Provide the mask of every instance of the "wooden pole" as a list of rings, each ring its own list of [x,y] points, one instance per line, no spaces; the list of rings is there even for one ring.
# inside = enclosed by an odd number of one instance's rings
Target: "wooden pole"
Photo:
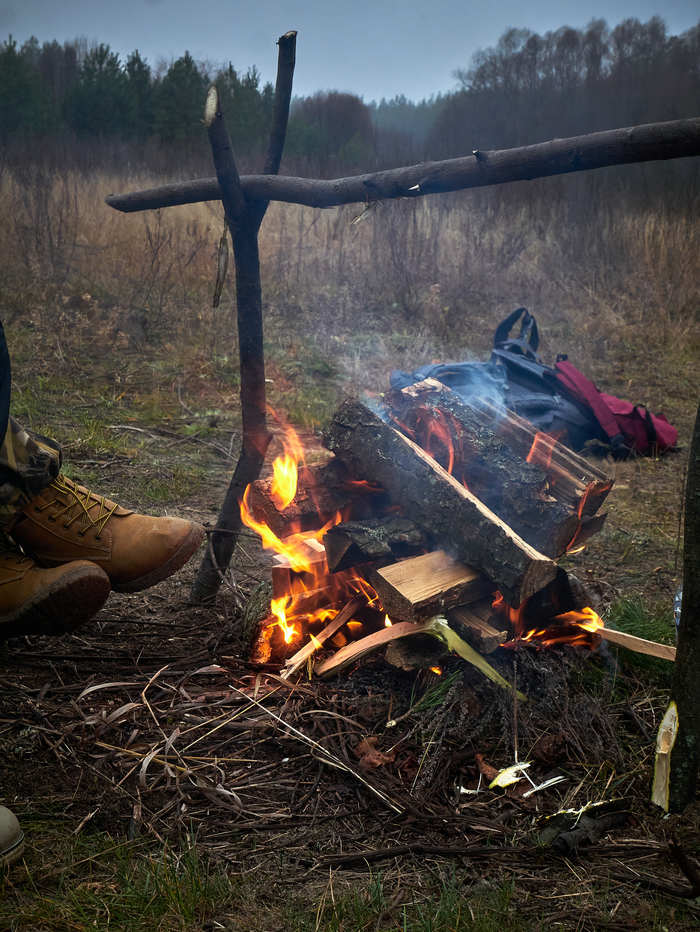
[[[231,143],[219,105],[218,92],[214,86],[209,91],[205,108],[205,119],[217,176],[217,190],[222,201],[232,238],[236,275],[236,297],[240,366],[240,387],[242,430],[242,447],[216,525],[193,585],[191,598],[199,603],[214,599],[221,583],[222,574],[228,566],[241,528],[239,505],[246,487],[259,476],[270,439],[266,423],[266,404],[261,282],[258,243],[259,228],[268,205],[268,200],[252,199],[243,191]],[[278,40],[279,49],[277,81],[273,111],[273,120],[264,172],[276,172],[280,164],[285,140],[295,59],[296,32],[288,32]]]
[[[671,692],[671,697],[677,708],[678,732],[671,752],[670,767],[669,808],[678,812],[695,800],[700,770],[700,508],[700,405],[696,417],[688,464],[685,506],[683,579],[683,595],[678,636],[677,655]]]
[[[316,207],[331,207],[343,204],[395,198],[408,198],[607,167],[612,165],[686,157],[700,155],[700,117],[690,119],[648,124],[605,131],[504,150],[476,151],[474,155],[331,180],[325,180],[267,175],[250,175],[241,177],[241,187],[247,198],[280,201]],[[221,199],[221,192],[216,178],[206,178],[124,194],[114,194],[106,197],[106,203],[117,210],[129,212]]]

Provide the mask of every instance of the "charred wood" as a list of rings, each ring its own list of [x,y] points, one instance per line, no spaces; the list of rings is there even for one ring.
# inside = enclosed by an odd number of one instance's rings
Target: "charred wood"
[[[339,460],[331,460],[322,466],[302,467],[299,471],[297,491],[293,500],[285,509],[279,510],[271,493],[272,478],[259,479],[252,484],[248,501],[250,508],[258,520],[265,522],[278,537],[284,537],[293,532],[302,532],[316,529],[338,513],[349,513],[358,518],[369,517],[386,506],[388,500],[382,489],[365,482],[355,482]]]
[[[417,525],[405,518],[393,514],[384,518],[367,519],[363,521],[348,521],[330,528],[323,538],[329,570],[334,572],[367,563],[375,564],[392,562],[417,553],[425,549],[427,544],[425,535]]]

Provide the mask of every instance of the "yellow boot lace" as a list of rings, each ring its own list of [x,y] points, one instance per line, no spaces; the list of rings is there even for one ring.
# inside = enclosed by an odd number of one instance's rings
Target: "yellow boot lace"
[[[57,511],[49,517],[53,520],[65,518],[63,526],[68,529],[78,518],[83,520],[83,528],[76,533],[82,537],[91,526],[97,528],[96,539],[100,540],[100,535],[107,522],[117,509],[118,505],[108,500],[103,496],[99,496],[84,487],[78,486],[61,473],[48,488],[57,491],[63,498],[56,497],[41,504],[35,504],[36,509],[41,512],[54,506],[58,506]],[[99,509],[96,514],[90,514],[95,508]]]

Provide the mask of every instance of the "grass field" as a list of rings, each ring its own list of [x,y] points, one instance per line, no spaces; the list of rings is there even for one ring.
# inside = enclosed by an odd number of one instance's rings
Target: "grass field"
[[[21,817],[29,838],[26,861],[8,874],[0,893],[0,929],[491,930],[537,928],[545,921],[562,929],[688,929],[697,927],[698,904],[675,894],[685,880],[667,853],[672,836],[698,858],[698,809],[664,823],[646,804],[655,730],[666,703],[669,669],[615,654],[566,667],[571,701],[520,722],[534,734],[550,733],[557,717],[590,703],[600,717],[580,726],[563,759],[571,783],[546,806],[625,795],[635,815],[608,847],[568,860],[538,849],[535,813],[504,797],[485,803],[480,817],[501,819],[507,831],[496,843],[529,850],[518,860],[406,855],[373,864],[332,867],[323,858],[374,843],[371,826],[392,822],[362,788],[349,794],[362,820],[293,837],[234,830],[238,818],[213,808],[211,832],[202,811],[180,810],[169,779],[154,791],[95,744],[110,741],[76,701],[86,682],[149,679],[163,650],[181,672],[227,655],[236,670],[236,609],[224,591],[216,610],[189,609],[185,600],[193,564],[175,582],[142,597],[111,599],[96,625],[59,640],[18,640],[0,649],[0,792]],[[270,404],[308,434],[318,429],[343,394],[385,389],[392,368],[412,369],[427,362],[487,358],[496,324],[521,303],[537,315],[546,360],[563,351],[604,389],[664,412],[679,429],[679,454],[618,464],[606,528],[569,566],[591,583],[615,623],[643,636],[672,641],[671,604],[680,579],[680,517],[687,447],[700,389],[698,177],[664,188],[661,166],[628,168],[424,200],[320,211],[273,204],[260,233]],[[108,193],[152,186],[161,180],[125,172],[122,177],[57,175],[30,166],[0,175],[0,309],[13,361],[13,413],[24,423],[63,442],[67,472],[136,508],[214,521],[238,448],[240,426],[233,282],[228,280],[219,309],[211,307],[222,218],[220,206],[202,205],[140,215],[120,215],[103,204]],[[420,838],[435,788],[427,784],[411,823],[397,829],[396,839]],[[506,762],[510,751],[499,724],[478,734],[479,747]],[[262,573],[260,557],[250,545],[237,579],[247,593]],[[428,755],[427,712],[416,711],[409,744]],[[332,691],[299,701],[299,716],[332,699]],[[127,726],[157,744],[135,711]],[[595,721],[611,727],[609,747],[596,732]],[[320,787],[347,795],[326,772]],[[281,738],[276,767],[291,753]],[[354,721],[354,706],[336,706]],[[377,717],[365,728],[381,735]]]

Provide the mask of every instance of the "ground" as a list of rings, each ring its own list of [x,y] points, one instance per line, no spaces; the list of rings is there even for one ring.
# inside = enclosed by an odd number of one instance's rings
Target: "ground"
[[[697,927],[699,903],[688,896],[700,849],[700,807],[666,819],[648,803],[656,729],[668,699],[670,665],[603,648],[501,651],[490,658],[529,698],[522,704],[454,658],[445,658],[442,675],[405,672],[372,657],[337,679],[288,683],[249,662],[242,619],[268,571],[255,539],[245,536],[215,607],[193,607],[187,599],[199,556],[168,582],[140,595],[113,595],[94,621],[68,637],[17,639],[0,647],[0,739],[3,801],[18,813],[27,835],[26,858],[3,878],[0,927],[14,930],[73,929],[391,930],[496,929],[688,929]],[[562,349],[605,389],[664,411],[681,432],[679,453],[616,464],[606,529],[566,565],[589,584],[608,622],[657,640],[673,641],[672,600],[680,582],[682,487],[699,384],[690,225],[627,218],[623,227],[580,223],[575,236],[614,243],[616,275],[628,259],[633,286],[605,282],[606,250],[571,249],[581,260],[561,262],[574,226],[562,221],[558,234],[522,214],[523,244],[511,257],[498,209],[470,210],[418,215],[418,226],[404,226],[405,205],[382,212],[376,230],[388,229],[393,268],[378,261],[364,293],[361,260],[385,247],[384,238],[350,226],[350,214],[289,215],[263,243],[263,263],[282,283],[266,283],[267,384],[274,407],[312,436],[343,393],[385,387],[389,371],[438,359],[485,357],[496,322],[522,300],[538,312],[548,359]],[[3,314],[14,363],[13,411],[23,422],[63,441],[68,474],[132,507],[214,522],[239,445],[237,365],[230,317],[207,306],[211,266],[202,259],[198,283],[185,277],[218,236],[193,224],[171,232],[160,218],[139,237],[84,212],[86,258],[39,280],[29,243],[26,266],[6,264]],[[525,798],[520,789],[487,790],[488,770],[513,764],[515,737],[536,783],[558,774],[566,780]],[[596,802],[604,806],[548,833],[547,815]],[[429,247],[463,237],[435,271]],[[397,303],[380,308],[379,289],[388,267]],[[564,833],[584,825],[588,834],[573,852]],[[119,248],[97,245],[102,226]],[[408,234],[426,249],[404,248]],[[647,335],[653,303],[655,343]],[[357,324],[359,306],[372,323]]]

